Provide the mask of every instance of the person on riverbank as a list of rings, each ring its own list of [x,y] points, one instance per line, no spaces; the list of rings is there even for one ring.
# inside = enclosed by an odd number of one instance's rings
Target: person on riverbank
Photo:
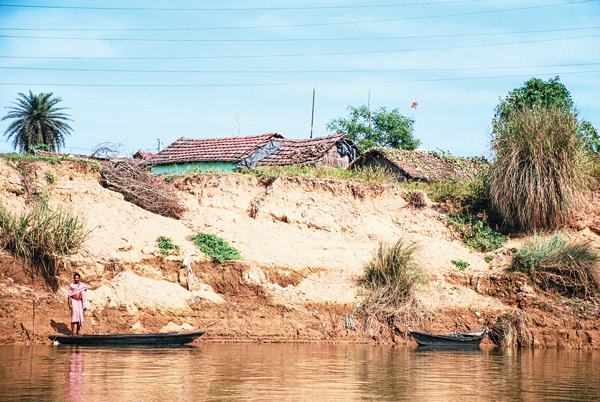
[[[79,273],[75,273],[73,277],[73,283],[69,285],[68,292],[68,305],[71,312],[71,331],[73,335],[78,335],[84,323],[84,312],[87,308],[87,300],[86,293],[88,286],[81,282],[81,278]]]

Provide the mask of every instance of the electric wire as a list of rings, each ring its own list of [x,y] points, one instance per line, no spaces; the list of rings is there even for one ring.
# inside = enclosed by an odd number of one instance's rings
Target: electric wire
[[[287,24],[275,25],[260,25],[238,26],[203,27],[196,30],[226,30],[249,29],[293,28],[298,27],[332,26],[365,24],[391,22],[410,21],[430,19],[449,18],[467,16],[490,14],[516,11],[540,9],[545,8],[575,5],[585,3],[594,2],[598,0],[580,0],[566,3],[550,4],[512,8],[469,12],[448,14],[412,17],[395,18],[372,20],[344,21],[313,23]],[[186,9],[188,12],[190,9]]]
[[[4,58],[9,59],[44,59],[67,60],[157,60],[212,59],[241,59],[274,58],[317,56],[334,56],[353,55],[376,54],[387,54],[409,52],[438,50],[461,49],[487,47],[533,43],[538,43],[567,40],[594,38],[599,37],[600,34],[556,38],[538,39],[504,42],[479,44],[461,45],[435,47],[413,48],[385,50],[370,50],[350,51],[332,52],[298,53],[256,55],[258,54],[244,55],[216,55],[194,56],[160,56],[138,57],[103,57],[59,56],[24,56],[0,55],[0,59]]]
[[[318,85],[352,85],[375,84],[409,83],[420,82],[460,81],[473,80],[496,79],[530,77],[532,73],[525,74],[503,75],[488,76],[466,77],[433,78],[423,79],[387,80],[364,81],[344,82],[323,82],[291,83],[229,83],[223,84],[191,83],[173,84],[175,83],[159,84],[154,83],[152,84],[100,84],[96,83],[92,84],[70,83],[22,83],[0,82],[0,86],[43,86],[66,87],[155,87],[204,87],[208,88],[213,87],[272,87]],[[566,71],[547,73],[544,74],[555,75],[591,74],[600,72],[600,70],[586,70],[582,71]]]
[[[408,72],[432,72],[455,71],[494,70],[534,68],[566,67],[585,66],[600,65],[600,62],[586,62],[584,63],[550,64],[540,65],[505,66],[471,67],[441,68],[388,69],[360,69],[338,70],[159,70],[137,69],[108,69],[96,68],[40,67],[6,66],[0,66],[0,70],[21,70],[44,71],[66,71],[89,72],[107,72],[130,73],[186,73],[219,74],[288,74],[343,73],[385,73]]]
[[[151,42],[285,42],[348,41],[379,40],[418,39],[446,38],[467,37],[491,36],[504,35],[515,35],[541,33],[581,31],[600,29],[600,25],[591,27],[571,28],[540,30],[501,32],[465,33],[453,34],[419,35],[377,37],[358,37],[324,38],[288,38],[266,39],[194,39],[152,38],[126,38],[82,37],[43,36],[21,35],[14,35],[0,34],[0,38],[33,39],[74,40],[91,40],[120,41]],[[0,28],[1,31],[6,29]]]
[[[457,0],[453,1],[424,2],[408,3],[367,4],[359,5],[316,6],[292,7],[255,7],[223,8],[166,8],[144,7],[107,7],[85,6],[68,6],[46,5],[3,4],[0,4],[0,7],[11,8],[63,9],[80,10],[122,11],[195,11],[218,12],[232,12],[263,11],[294,11],[313,10],[338,9],[383,8],[434,5],[441,5],[485,2],[491,0]]]

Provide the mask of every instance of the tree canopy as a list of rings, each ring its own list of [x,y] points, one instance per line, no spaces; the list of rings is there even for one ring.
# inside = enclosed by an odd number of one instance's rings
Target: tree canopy
[[[10,110],[1,120],[13,119],[3,135],[13,139],[13,147],[21,152],[26,152],[40,144],[46,145],[52,151],[59,151],[64,144],[65,137],[71,134],[72,129],[67,122],[71,120],[69,115],[63,112],[64,108],[56,106],[63,100],[58,97],[53,97],[53,93],[42,93],[35,95],[30,90],[28,94],[19,93],[16,102],[6,108]]]
[[[384,106],[371,113],[367,106],[353,107],[348,105],[349,116],[346,118],[332,119],[327,125],[327,130],[337,133],[344,133],[352,140],[356,143],[359,149],[363,150],[378,146],[389,147],[408,150],[413,150],[420,144],[419,140],[414,138],[413,133],[414,120],[402,115],[397,108],[389,111]]]
[[[566,113],[570,113],[577,117],[578,113],[575,107],[570,93],[564,84],[560,82],[560,78],[557,76],[546,81],[536,78],[532,78],[526,81],[522,87],[514,89],[496,106],[493,122],[493,129],[495,133],[502,129],[501,127],[509,121],[515,114],[524,110],[530,107],[537,107],[558,109]],[[582,120],[579,124],[578,132],[584,141],[589,152],[596,153],[600,150],[600,139],[596,130],[589,121]]]

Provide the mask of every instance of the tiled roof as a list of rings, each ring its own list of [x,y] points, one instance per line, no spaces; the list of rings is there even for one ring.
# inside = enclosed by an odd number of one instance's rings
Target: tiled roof
[[[319,161],[329,149],[334,146],[337,142],[345,137],[343,133],[330,136],[312,139],[283,139],[282,141],[284,144],[273,153],[262,159],[257,162],[257,166],[275,166],[298,165],[306,165],[313,164]]]
[[[362,164],[365,160],[382,155],[404,172],[412,179],[436,182],[455,179],[462,180],[473,179],[488,164],[486,160],[482,158],[461,158],[446,154],[441,155],[437,153],[417,150],[413,151],[402,150],[391,148],[375,148],[368,151],[359,158],[355,163]]]
[[[151,159],[150,163],[154,165],[161,165],[178,163],[219,161],[236,163],[254,153],[256,149],[266,144],[272,139],[283,139],[282,135],[275,133],[270,133],[261,135],[242,137],[232,137],[208,139],[195,139],[181,138],[177,140],[170,145]]]
[[[146,160],[150,158],[155,156],[156,154],[151,152],[137,151],[132,157],[136,159],[140,158],[138,159]]]

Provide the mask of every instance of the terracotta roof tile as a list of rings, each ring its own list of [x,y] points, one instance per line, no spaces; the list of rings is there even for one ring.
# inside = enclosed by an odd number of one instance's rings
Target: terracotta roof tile
[[[257,166],[275,166],[298,165],[305,165],[314,164],[320,160],[337,142],[345,137],[344,133],[313,139],[283,139],[284,144],[272,154],[257,162]]]
[[[146,160],[155,156],[156,154],[156,153],[140,151],[137,151],[132,157],[135,159],[139,159]]]
[[[232,137],[208,139],[196,139],[180,138],[174,142],[150,160],[150,163],[154,165],[161,165],[178,163],[219,161],[236,163],[254,153],[256,149],[266,144],[272,139],[284,138],[279,134],[273,133],[243,137]]]

